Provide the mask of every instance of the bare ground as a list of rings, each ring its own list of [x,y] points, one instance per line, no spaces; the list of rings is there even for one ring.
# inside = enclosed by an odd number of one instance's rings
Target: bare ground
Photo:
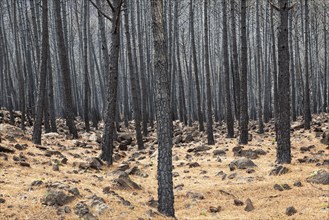
[[[323,114],[315,117],[311,131],[296,128],[292,133],[292,163],[284,166],[290,169],[288,173],[278,176],[268,175],[275,166],[276,146],[272,123],[266,126],[268,131],[264,134],[260,135],[256,133],[257,128],[251,123],[250,132],[253,136],[252,140],[243,150],[254,149],[263,149],[267,154],[251,160],[258,166],[248,170],[244,169],[229,170],[229,163],[240,157],[234,156],[233,147],[237,147],[237,139],[225,139],[225,127],[216,125],[215,130],[216,144],[207,150],[198,152],[192,151],[196,146],[206,145],[206,134],[195,132],[198,126],[191,128],[185,127],[179,123],[175,123],[175,139],[181,132],[183,141],[174,145],[173,150],[175,209],[177,219],[329,219],[329,185],[316,184],[307,182],[307,178],[313,176],[320,170],[328,170],[328,166],[324,162],[329,159],[329,146],[320,142],[321,130],[329,129],[328,114]],[[115,150],[116,162],[110,168],[103,164],[98,171],[76,163],[85,163],[90,159],[99,155],[99,144],[95,141],[102,131],[93,131],[89,133],[80,132],[81,137],[78,141],[68,139],[64,124],[59,120],[61,131],[59,135],[49,135],[43,138],[43,145],[46,149],[40,149],[31,142],[31,127],[22,135],[18,129],[10,130],[0,129],[2,142],[0,146],[16,150],[14,153],[1,152],[0,157],[0,202],[0,219],[80,219],[75,213],[76,204],[82,201],[90,207],[90,213],[99,219],[167,219],[150,206],[152,196],[156,201],[157,195],[157,181],[156,177],[157,159],[156,133],[150,128],[150,136],[145,139],[146,150],[138,152],[133,138],[132,144],[128,146],[128,151]],[[138,173],[129,175],[130,179],[141,186],[141,190],[135,189],[120,188],[117,183],[113,181],[117,176],[113,174],[123,162],[131,167],[136,166],[140,169]],[[68,190],[76,187],[80,191],[80,196],[74,196],[68,203],[61,206],[47,206],[42,203],[49,193],[49,188],[61,188],[67,195],[71,195]],[[101,211],[93,204],[93,195],[103,198],[106,207]],[[273,188],[275,183],[279,185],[288,184],[292,189],[280,191]],[[245,202],[249,197],[255,209],[249,212],[245,211]],[[286,215],[286,208],[290,206],[294,206],[298,213],[291,216]],[[194,142],[184,143],[185,135],[193,133]],[[218,156],[212,152],[217,149],[225,150],[226,154]],[[17,143],[21,145],[26,144],[26,148],[22,150],[14,149]],[[125,134],[133,134],[132,126],[128,129],[121,129]],[[234,205],[234,199],[240,199],[244,204],[240,206]],[[103,193],[106,187],[117,194]],[[296,181],[301,181],[302,187],[293,186]],[[59,171],[53,171],[53,164],[58,164]],[[24,159],[31,167],[21,166]],[[39,181],[40,186],[30,186],[35,181]],[[196,161],[200,166],[190,168]],[[61,162],[64,157],[68,159],[66,164]],[[312,146],[305,151],[300,148]],[[63,212],[65,205],[68,213]],[[0,126],[4,126],[4,119]],[[8,113],[3,111],[4,116]]]

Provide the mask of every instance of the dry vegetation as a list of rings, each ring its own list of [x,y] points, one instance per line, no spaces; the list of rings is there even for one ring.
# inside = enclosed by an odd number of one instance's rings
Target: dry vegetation
[[[115,150],[116,163],[111,167],[98,164],[91,166],[86,162],[99,155],[99,145],[97,141],[102,131],[95,131],[88,133],[80,132],[80,140],[70,140],[61,120],[58,120],[60,135],[52,134],[43,136],[43,149],[31,143],[31,127],[23,134],[20,129],[9,125],[3,119],[0,126],[1,140],[0,146],[15,150],[15,153],[0,152],[0,210],[0,219],[80,219],[75,213],[76,204],[82,201],[89,207],[90,213],[100,219],[164,219],[152,205],[157,196],[156,163],[156,137],[153,129],[146,141],[147,150],[137,152],[134,139],[128,147],[128,151]],[[215,130],[216,144],[209,149],[197,152],[193,149],[206,143],[206,135],[196,131],[196,126],[192,128],[184,127],[179,123],[175,123],[175,141],[180,143],[174,145],[173,152],[176,219],[329,219],[329,185],[315,184],[305,181],[317,171],[328,169],[329,150],[328,146],[320,142],[321,130],[328,129],[328,114],[315,116],[312,130],[295,129],[292,133],[292,149],[293,159],[291,165],[284,165],[289,169],[288,173],[278,176],[268,175],[275,166],[276,146],[272,123],[267,125],[267,131],[263,136],[256,133],[256,127],[251,124],[252,141],[242,149],[263,149],[267,154],[251,160],[258,166],[247,169],[236,169],[230,172],[229,163],[240,157],[234,156],[233,147],[237,147],[237,139],[225,139],[225,127],[216,125]],[[131,172],[128,178],[140,185],[142,189],[130,189],[114,181],[118,176],[114,171],[125,168],[122,164],[128,164],[130,168],[138,166],[137,172]],[[72,196],[71,200],[62,206],[48,206],[43,204],[51,188],[59,188],[67,195]],[[294,206],[298,212],[290,217],[285,214],[288,206]],[[275,184],[282,186],[287,183],[292,189],[280,191],[273,188]],[[255,209],[249,212],[244,210],[249,197]],[[77,188],[81,195],[74,196],[68,191],[73,188]],[[191,134],[195,141],[184,143],[187,134]],[[129,136],[133,134],[133,127],[121,131]],[[234,205],[234,199],[241,200],[244,204],[240,206]],[[14,148],[17,143],[25,149],[20,150]],[[103,198],[103,202],[94,202],[97,197]],[[31,167],[24,167],[24,158]],[[224,150],[224,153],[217,151],[218,155],[214,155],[214,150]],[[299,187],[293,185],[299,181],[303,185]],[[54,165],[58,163],[59,171],[55,171]],[[176,139],[182,132],[182,141]],[[92,220],[92,215],[83,217]],[[67,157],[67,163],[61,161]],[[5,119],[7,113],[2,111]],[[306,162],[301,161],[305,156]],[[253,153],[250,157],[257,157]],[[314,145],[313,147],[301,149]],[[30,185],[34,182],[35,186]]]

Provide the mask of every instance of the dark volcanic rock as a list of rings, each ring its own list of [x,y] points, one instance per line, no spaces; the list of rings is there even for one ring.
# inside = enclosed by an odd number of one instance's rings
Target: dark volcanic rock
[[[237,199],[234,199],[234,205],[239,206],[245,205],[244,204],[241,200]]]
[[[297,210],[292,206],[290,206],[286,209],[286,213],[285,211],[286,215],[291,216],[295,214],[296,212],[297,214]]]
[[[191,168],[200,167],[200,164],[196,162],[193,162],[189,164],[190,169]]]
[[[307,182],[315,183],[318,184],[329,185],[329,173],[325,170],[320,170],[315,173],[317,174],[311,175],[313,176],[306,178]]]
[[[253,211],[255,209],[251,200],[248,198],[245,203],[246,203],[246,206],[244,210],[248,212]]]
[[[62,206],[66,204],[72,200],[72,197],[66,195],[63,191],[54,189],[50,189],[46,194],[46,196],[42,199],[42,203],[48,206],[52,206],[56,205],[58,206]]]
[[[225,150],[221,150],[217,149],[218,150],[214,150],[213,153],[213,154],[217,156],[218,155],[225,155],[226,154]]]
[[[229,167],[231,171],[235,170],[236,168],[241,169],[246,169],[250,167],[255,167],[256,165],[253,161],[247,158],[239,158],[241,159],[237,159],[233,161],[229,164]]]
[[[204,195],[202,193],[189,191],[186,193],[186,195],[188,198],[201,200],[205,199]]]
[[[280,166],[275,167],[272,171],[271,169],[270,175],[272,175],[276,176],[285,174],[289,172],[289,169],[285,167],[280,165]]]
[[[140,190],[141,188],[138,184],[133,181],[127,176],[120,176],[120,177],[114,180],[114,181],[119,188],[124,189],[131,189]]]
[[[211,206],[210,205],[209,210],[211,213],[216,213],[221,211],[221,206],[213,207],[215,206]]]
[[[201,152],[206,151],[210,149],[211,149],[211,147],[203,145],[201,145],[199,146],[195,148],[194,147],[194,152]]]
[[[0,152],[7,153],[15,153],[15,150],[14,149],[2,146],[0,146]]]
[[[324,145],[329,145],[329,131],[327,131],[323,133],[322,136],[321,143],[326,144]]]

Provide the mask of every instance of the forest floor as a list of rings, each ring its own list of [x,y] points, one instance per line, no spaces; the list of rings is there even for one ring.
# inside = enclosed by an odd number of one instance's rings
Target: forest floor
[[[206,145],[206,133],[197,131],[197,125],[186,127],[178,122],[174,122],[173,173],[174,177],[175,211],[176,219],[329,219],[329,187],[328,182],[329,148],[326,142],[321,141],[322,131],[329,130],[328,113],[313,116],[312,130],[306,131],[299,126],[300,121],[292,124],[292,163],[279,168],[275,163],[276,155],[275,133],[273,123],[266,124],[265,134],[257,134],[257,126],[255,122],[250,122],[250,132],[252,139],[248,145],[239,148],[237,138],[229,139],[225,137],[225,126],[215,124],[214,131],[216,144],[212,146]],[[133,126],[122,128],[118,135],[114,156],[115,164],[109,168],[96,158],[100,154],[99,145],[101,130],[93,131],[87,133],[83,131],[83,123],[78,123],[80,139],[71,140],[62,120],[58,120],[59,132],[43,135],[41,147],[31,143],[32,128],[28,126],[26,131],[22,132],[19,127],[8,125],[8,111],[1,110],[0,115],[0,219],[96,219],[167,219],[156,211],[157,185],[156,171],[157,167],[157,144],[155,131],[150,128],[149,135],[145,140],[145,150],[138,151],[135,140]],[[321,174],[325,184],[311,183],[319,181],[313,179]],[[280,171],[278,175],[270,175],[272,170]],[[287,214],[286,208],[293,206]],[[20,119],[16,118],[18,124]]]

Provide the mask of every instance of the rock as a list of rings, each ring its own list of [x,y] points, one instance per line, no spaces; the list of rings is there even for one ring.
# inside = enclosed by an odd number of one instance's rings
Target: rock
[[[236,168],[241,169],[246,169],[250,167],[255,167],[256,165],[253,161],[247,158],[239,158],[241,159],[237,159],[233,161],[229,164],[229,167],[231,171],[235,170]]]
[[[130,169],[129,168],[129,164],[123,164],[125,163],[121,164],[120,164],[117,169],[119,171],[125,171],[129,169],[130,171],[132,169],[134,168],[132,168]],[[129,173],[127,172],[127,174],[131,174]]]
[[[12,148],[1,146],[0,147],[0,152],[7,153],[15,153],[15,150]]]
[[[39,186],[43,184],[43,181],[41,180],[36,180],[31,183],[31,187],[35,186]]]
[[[125,133],[121,133],[123,134],[118,134],[118,136],[117,140],[122,143],[123,142],[127,145],[131,145],[132,141],[132,139],[133,139],[131,134]]]
[[[245,203],[246,203],[246,206],[244,210],[248,212],[253,211],[255,209],[251,200],[248,198]]]
[[[96,220],[97,218],[93,215],[90,213],[90,210],[87,205],[83,202],[79,202],[79,204],[78,202],[74,208],[74,213],[81,218],[85,220]]]
[[[329,131],[327,131],[322,134],[322,139],[320,140],[322,144],[329,145]]]
[[[281,191],[286,190],[290,190],[291,188],[288,184],[278,185],[280,184],[275,184],[274,187],[274,189]]]
[[[218,150],[214,150],[213,153],[215,156],[220,155],[225,155],[226,154],[225,150],[221,150],[217,149]]]
[[[200,166],[200,164],[196,162],[193,162],[189,164],[189,168],[201,167]]]
[[[26,149],[27,145],[25,144],[21,145],[19,144],[15,144],[14,148],[18,150],[22,150]]]
[[[10,134],[12,137],[16,138],[23,137],[24,135],[24,134],[23,130],[18,127],[8,124],[0,124],[0,133],[6,134]]]
[[[119,150],[123,151],[127,151],[128,149],[128,148],[127,144],[123,143],[120,143],[119,146]]]
[[[101,168],[104,164],[101,160],[102,159],[96,158],[98,157],[94,157],[90,159],[89,162],[89,167],[93,169],[100,170]]]
[[[313,175],[312,176],[307,178],[307,182],[314,183],[318,184],[329,185],[329,173],[325,170],[320,170],[318,171]]]
[[[241,146],[235,146],[237,147],[233,147],[232,151],[235,152],[237,152],[243,149],[243,147]]]
[[[229,177],[226,178],[230,179],[234,179],[237,175],[237,173],[233,173],[227,176]]]
[[[272,175],[277,176],[285,174],[289,172],[289,169],[285,167],[280,165],[281,166],[277,166],[272,170],[271,171],[269,175]]]
[[[43,136],[44,138],[49,139],[55,139],[59,138],[60,135],[58,133],[54,132],[49,132],[51,133],[45,133]]]
[[[221,206],[213,207],[215,206],[210,206],[209,209],[210,212],[213,213],[219,213],[217,212],[221,211]]]
[[[188,198],[201,200],[205,199],[204,195],[202,193],[189,191],[186,193],[186,195]]]
[[[21,160],[19,164],[21,165],[19,166],[26,167],[30,167],[30,164],[26,162],[22,161]]]
[[[153,197],[151,197],[146,203],[147,205],[153,208],[157,209],[158,207],[158,202],[156,199],[155,201]]]
[[[289,206],[286,210],[285,214],[289,216],[291,216],[295,214],[296,212],[297,214],[297,210],[292,206]]]
[[[140,190],[141,188],[138,184],[133,181],[127,176],[120,176],[120,177],[114,180],[114,181],[119,188],[124,189],[131,189]]]
[[[248,168],[246,171],[246,173],[250,174],[255,172],[255,170],[251,168]]]
[[[190,143],[190,142],[194,141],[194,139],[192,135],[193,134],[187,134],[187,135],[184,140],[185,143]]]
[[[239,206],[245,205],[244,204],[241,200],[237,199],[234,199],[234,205]]]
[[[94,209],[97,214],[99,215],[103,214],[105,210],[109,209],[109,206],[106,204],[104,199],[95,195],[93,195],[91,199],[92,199],[91,205]]]
[[[248,142],[251,142],[253,138],[252,134],[248,133]]]
[[[211,149],[211,147],[203,145],[201,145],[199,146],[193,149],[195,150],[192,151],[197,152],[201,152],[206,151],[210,149]]]
[[[273,188],[276,190],[281,191],[283,191],[284,190],[282,186],[278,184],[275,184]]]
[[[69,213],[71,213],[71,208],[69,206],[65,206],[64,208],[64,212],[68,214]]]
[[[80,196],[80,192],[79,192],[78,188],[75,187],[70,189],[67,191],[75,196]]]
[[[297,187],[302,187],[302,183],[299,181],[295,181],[293,185]]]
[[[258,158],[258,154],[251,150],[239,150],[241,151],[236,151],[234,152],[234,156],[245,157],[251,159],[256,159]]]
[[[53,164],[52,169],[54,171],[59,171],[59,167],[58,164]]]
[[[1,204],[5,203],[5,199],[4,198],[0,198],[0,204]]]
[[[58,206],[62,206],[66,204],[72,200],[72,197],[66,195],[63,191],[55,189],[51,189],[47,191],[46,196],[42,199],[42,203],[48,206],[52,206],[56,205]]]
[[[182,135],[178,135],[173,139],[173,143],[176,144],[180,144],[182,141]]]

